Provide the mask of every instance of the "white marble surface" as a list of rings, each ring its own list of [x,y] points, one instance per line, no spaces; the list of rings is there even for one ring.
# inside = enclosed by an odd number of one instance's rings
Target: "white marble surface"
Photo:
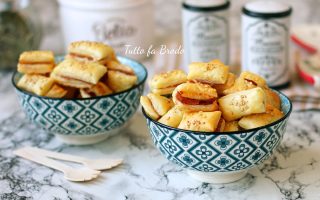
[[[90,146],[68,146],[63,144],[52,135],[48,134],[29,123],[20,109],[13,89],[10,85],[10,73],[0,73],[0,96],[2,100],[0,106],[0,199],[73,199],[150,200],[191,200],[196,199],[203,200],[214,199],[225,200],[232,199],[255,200],[304,199],[311,200],[320,199],[320,173],[320,126],[319,122],[320,110],[309,110],[292,113],[284,139],[273,157],[257,168],[251,169],[246,177],[234,183],[218,185],[202,183],[196,181],[187,176],[186,171],[167,161],[153,145],[142,116],[138,112],[128,129],[104,142]],[[75,183],[66,181],[61,173],[23,159],[16,157],[12,154],[13,150],[25,146],[37,146],[42,148],[95,158],[106,157],[124,158],[124,164],[117,168],[104,172],[101,177],[94,181],[86,183]]]

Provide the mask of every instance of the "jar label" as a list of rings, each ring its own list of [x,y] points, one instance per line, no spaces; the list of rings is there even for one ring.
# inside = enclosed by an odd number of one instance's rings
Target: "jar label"
[[[256,20],[252,23],[245,23],[249,20],[248,18],[246,22],[244,19],[244,26],[243,56],[243,67],[248,70],[258,74],[265,78],[267,82],[270,86],[278,86],[287,83],[289,80],[288,57],[288,27],[283,23],[279,23],[279,21],[267,20]]]
[[[188,15],[187,11],[185,11],[184,19],[186,22],[186,26],[184,32],[184,40],[186,63],[189,63],[193,61],[198,61],[207,62],[214,59],[220,59],[223,63],[228,63],[228,44],[229,40],[228,35],[228,21],[226,17],[226,11],[223,11],[223,15],[217,15],[204,13],[193,16]]]

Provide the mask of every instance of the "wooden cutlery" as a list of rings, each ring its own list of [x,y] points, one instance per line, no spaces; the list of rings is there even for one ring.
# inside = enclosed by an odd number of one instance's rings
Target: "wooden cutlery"
[[[121,159],[88,159],[83,157],[60,153],[50,151],[33,147],[25,147],[14,151],[15,156],[16,155],[35,162],[63,172],[66,179],[72,181],[88,181],[92,180],[96,178],[101,174],[100,170],[110,169],[117,166],[121,164],[123,160]],[[75,168],[57,161],[55,159],[67,161],[79,163],[83,164],[86,168]],[[51,160],[50,158],[55,158]]]

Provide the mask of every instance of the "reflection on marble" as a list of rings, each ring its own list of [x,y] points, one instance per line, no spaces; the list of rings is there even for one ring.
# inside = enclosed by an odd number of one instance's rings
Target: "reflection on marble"
[[[214,199],[224,200],[233,199],[277,200],[282,199],[320,199],[320,176],[318,172],[320,168],[320,125],[318,121],[320,114],[320,110],[311,110],[292,113],[284,140],[273,157],[257,168],[251,169],[246,177],[234,183],[218,185],[202,183],[196,181],[187,176],[186,171],[175,165],[168,162],[153,145],[143,118],[138,112],[128,129],[104,142],[90,146],[66,146],[53,136],[48,134],[29,123],[19,108],[12,89],[5,89],[0,85],[0,91],[1,97],[5,96],[5,105],[1,106],[0,131],[0,199],[107,199],[150,200],[197,199],[201,200]],[[42,148],[95,158],[105,157],[124,158],[124,164],[117,168],[104,172],[101,177],[94,181],[86,183],[75,183],[66,181],[61,173],[45,167],[14,156],[11,151],[24,146],[37,146]],[[3,80],[8,80],[7,75],[2,75]]]

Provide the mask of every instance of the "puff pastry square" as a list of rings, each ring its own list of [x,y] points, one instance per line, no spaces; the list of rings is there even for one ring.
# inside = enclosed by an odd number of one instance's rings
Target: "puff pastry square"
[[[150,86],[152,92],[157,94],[164,95],[172,94],[172,93],[176,86],[187,81],[187,75],[181,70],[173,70],[166,73],[163,73],[155,75],[149,82],[149,86]]]
[[[162,116],[168,112],[173,106],[174,105],[172,100],[163,96],[162,96],[158,94],[149,93],[147,96],[150,100],[152,104],[155,111],[161,116]]]
[[[118,71],[111,71],[111,70],[107,72],[107,85],[115,92],[120,92],[128,89],[135,85],[137,82],[137,76],[133,75],[129,75]]]
[[[19,60],[18,66],[18,70],[20,73],[29,74],[45,74],[49,73],[53,70],[55,63],[54,59],[54,55],[52,51],[25,51],[20,55]]]
[[[213,61],[207,63],[199,62],[194,62],[189,65],[188,81],[189,80],[194,80],[198,81],[202,83],[213,84],[225,84],[227,80],[229,72],[229,67],[223,64],[221,61],[217,60],[213,60]]]
[[[54,80],[50,78],[40,75],[38,75],[26,74],[22,76],[18,82],[17,86],[20,88],[38,95],[43,96],[50,90],[54,83]]]
[[[74,60],[67,59],[62,62],[57,66],[56,66],[51,74],[51,77],[60,84],[63,85],[78,88],[88,88],[98,83],[99,80],[107,71],[106,67],[98,63],[84,63]]]
[[[271,105],[279,110],[281,109],[281,100],[278,94],[270,89],[268,88],[264,88],[264,89],[266,96],[266,103]]]
[[[51,88],[45,95],[46,97],[57,98],[61,98],[65,96],[66,96],[66,95],[68,91],[62,87],[57,84],[54,84]]]
[[[225,123],[224,132],[228,132],[239,131],[240,129],[238,123],[238,121],[229,121],[231,122],[227,122]]]
[[[140,99],[140,103],[142,106],[147,115],[153,119],[156,120],[160,118],[160,116],[155,110],[150,100],[147,96],[141,96]]]
[[[220,111],[210,112],[206,112],[198,111],[200,112],[196,112],[184,113],[181,123],[179,124],[178,128],[187,130],[196,131],[210,132],[214,132],[218,126],[219,121],[221,116],[221,112]]]
[[[168,126],[177,128],[179,125],[181,121],[183,116],[183,112],[176,106],[175,106],[172,108],[164,115],[159,119],[159,122]]]
[[[283,117],[283,113],[279,110],[270,105],[267,105],[266,113],[256,114],[251,115],[247,116],[244,117],[239,120],[239,126],[245,129],[251,129],[259,127],[264,126],[273,122],[274,122]]]
[[[111,71],[116,71],[121,72],[128,75],[135,75],[135,73],[133,69],[116,61],[113,60],[111,61],[106,62],[105,66],[107,66],[108,70]]]
[[[108,95],[113,93],[113,92],[108,86],[101,82],[98,82],[98,83],[90,88],[86,88],[80,89],[80,94],[82,98],[87,98],[99,96],[103,96]]]
[[[111,47],[100,42],[86,41],[78,41],[71,43],[68,47],[68,53],[67,58],[75,59],[79,61],[86,62],[98,62],[102,64],[103,64],[110,60],[116,60],[115,52],[114,51]]]
[[[232,121],[241,118],[241,117],[253,114],[262,113],[266,111],[266,99],[264,91],[259,87],[257,87],[252,89],[238,92],[227,95],[222,97],[218,100],[220,109],[222,111],[223,117],[226,121]]]
[[[228,76],[227,80],[225,84],[215,84],[211,86],[216,89],[216,90],[219,95],[223,95],[223,91],[230,88],[235,84],[236,76],[235,74],[231,73],[229,73]]]
[[[223,91],[223,94],[227,95],[232,93],[250,89],[257,87],[265,88],[267,87],[266,82],[262,77],[256,74],[246,71],[245,71],[240,74],[239,78],[237,78],[233,86]]]
[[[189,83],[184,83],[175,88],[172,95],[174,103],[182,110],[185,111],[213,111],[218,110],[217,98],[218,96],[216,90],[210,86],[206,84],[198,83],[191,83],[187,82]]]

